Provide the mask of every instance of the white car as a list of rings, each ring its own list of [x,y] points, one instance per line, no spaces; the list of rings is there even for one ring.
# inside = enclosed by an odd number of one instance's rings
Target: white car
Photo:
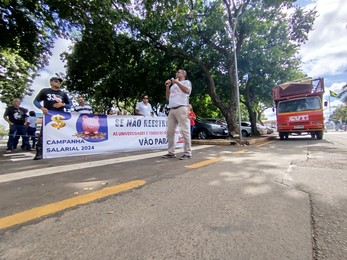
[[[261,135],[264,135],[268,133],[268,131],[266,127],[258,123],[257,124],[257,129]]]
[[[252,135],[251,124],[251,123],[246,121],[242,121],[241,124],[242,137],[243,135],[244,137]],[[263,126],[257,123],[257,128],[258,132],[262,135],[267,134],[267,129]]]
[[[241,128],[242,136],[245,137],[250,136],[252,134],[251,125],[249,122],[241,122]]]

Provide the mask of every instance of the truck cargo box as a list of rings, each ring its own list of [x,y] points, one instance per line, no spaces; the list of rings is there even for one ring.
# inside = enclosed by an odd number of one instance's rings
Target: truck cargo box
[[[322,93],[324,92],[324,88],[323,79],[321,78],[316,79],[308,78],[298,80],[284,83],[273,88],[272,91],[273,100],[276,101],[284,99],[292,98],[294,97],[308,95]]]

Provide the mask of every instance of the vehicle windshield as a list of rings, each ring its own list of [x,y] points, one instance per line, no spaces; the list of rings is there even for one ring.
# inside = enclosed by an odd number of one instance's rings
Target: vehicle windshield
[[[293,100],[285,101],[280,101],[278,105],[278,109],[279,113],[298,112],[302,111],[317,110],[321,109],[321,101],[319,97],[305,97],[307,98],[302,98]]]

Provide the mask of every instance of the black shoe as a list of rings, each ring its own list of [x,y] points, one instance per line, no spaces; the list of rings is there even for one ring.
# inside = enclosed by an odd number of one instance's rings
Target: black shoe
[[[181,158],[180,156],[180,160],[185,160],[193,158],[192,157],[192,156],[188,154],[184,154]]]
[[[42,159],[42,155],[40,154],[36,154],[36,155],[33,160],[41,160]]]
[[[173,154],[168,153],[168,154],[162,156],[162,158],[168,159],[172,158],[176,158],[176,156],[177,155]]]

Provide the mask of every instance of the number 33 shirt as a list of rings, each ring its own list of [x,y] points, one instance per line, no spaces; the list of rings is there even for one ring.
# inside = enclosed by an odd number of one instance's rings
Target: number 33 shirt
[[[35,100],[40,102],[43,101],[43,106],[49,110],[64,111],[64,107],[55,108],[53,105],[56,103],[61,103],[70,104],[69,98],[68,97],[66,93],[59,89],[60,90],[54,90],[50,88],[43,88],[36,97]]]

